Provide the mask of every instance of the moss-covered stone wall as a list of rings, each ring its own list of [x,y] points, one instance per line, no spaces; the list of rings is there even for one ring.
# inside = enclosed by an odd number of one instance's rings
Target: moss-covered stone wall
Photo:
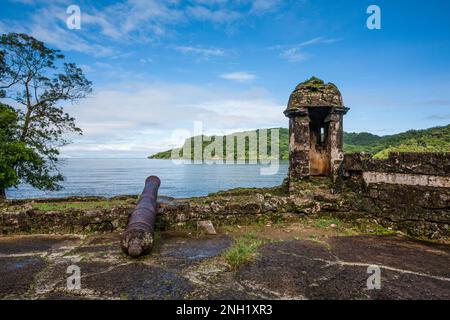
[[[396,228],[403,229],[414,235],[425,235],[432,238],[450,234],[450,153],[392,153],[387,160],[372,159],[368,154],[356,154],[346,155],[342,167],[342,173],[339,185],[343,194],[353,194],[349,203],[351,212],[366,216],[384,220],[385,222],[393,224]]]

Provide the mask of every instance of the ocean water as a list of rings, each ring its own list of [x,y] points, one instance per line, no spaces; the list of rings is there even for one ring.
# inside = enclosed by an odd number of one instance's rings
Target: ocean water
[[[156,175],[162,180],[159,194],[174,197],[183,197],[202,196],[212,192],[239,187],[269,187],[279,185],[287,175],[288,167],[288,161],[281,161],[277,173],[272,175],[261,175],[261,165],[257,164],[211,164],[175,164],[171,160],[141,159],[63,159],[60,165],[60,170],[66,179],[62,183],[63,189],[59,191],[43,191],[35,189],[28,185],[21,185],[7,190],[7,198],[12,199],[78,196],[101,196],[110,197],[118,195],[127,195],[140,194],[143,188],[146,177],[150,175]]]

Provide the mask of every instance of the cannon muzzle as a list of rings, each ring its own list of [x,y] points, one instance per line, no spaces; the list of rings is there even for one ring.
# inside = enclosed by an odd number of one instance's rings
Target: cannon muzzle
[[[138,201],[135,209],[129,219],[127,227],[122,235],[121,246],[123,251],[132,257],[137,257],[147,253],[151,250],[153,243],[154,228],[157,211],[157,195],[160,184],[160,179],[155,176],[151,176],[146,179],[144,189]]]

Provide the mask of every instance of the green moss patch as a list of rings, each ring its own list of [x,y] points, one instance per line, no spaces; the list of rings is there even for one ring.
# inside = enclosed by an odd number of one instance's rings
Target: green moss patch
[[[105,201],[83,202],[54,202],[44,203],[46,202],[38,203],[34,203],[32,206],[33,209],[41,211],[58,211],[77,210],[81,210],[104,209],[110,209],[116,206],[128,204],[121,200],[107,200]]]

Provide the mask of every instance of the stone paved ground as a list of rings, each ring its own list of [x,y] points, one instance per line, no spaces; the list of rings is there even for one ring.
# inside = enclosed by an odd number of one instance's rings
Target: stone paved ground
[[[216,236],[195,237],[186,233],[162,233],[157,245],[151,255],[136,261],[129,259],[122,254],[119,247],[119,233],[89,236],[73,235],[37,235],[0,237],[0,299],[90,299],[94,298],[109,299],[450,299],[450,245],[416,241],[399,235],[377,236],[338,236],[331,234],[306,238],[284,228],[277,231],[284,236],[266,242],[259,250],[260,254],[254,261],[232,272],[220,254],[233,244],[234,234],[226,234],[223,230]],[[77,264],[81,269],[81,289],[77,291],[66,290],[67,266]],[[368,290],[366,284],[368,266],[373,264],[381,267],[381,290]]]

